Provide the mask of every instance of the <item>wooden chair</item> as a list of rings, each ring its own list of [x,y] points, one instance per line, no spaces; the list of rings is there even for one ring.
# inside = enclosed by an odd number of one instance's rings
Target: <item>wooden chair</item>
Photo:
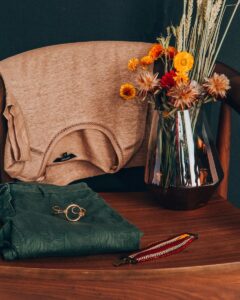
[[[194,232],[199,234],[199,240],[195,241],[191,246],[181,253],[158,261],[150,262],[137,265],[127,265],[117,268],[113,267],[112,262],[119,256],[115,254],[73,258],[52,258],[25,260],[13,262],[0,261],[0,289],[1,299],[73,299],[80,296],[84,299],[178,299],[239,299],[240,291],[240,210],[231,206],[226,200],[228,184],[230,149],[231,117],[231,107],[240,113],[240,74],[223,64],[217,64],[216,72],[224,73],[230,78],[232,88],[228,95],[227,99],[222,102],[217,143],[221,162],[225,173],[225,177],[219,188],[219,194],[214,196],[208,205],[195,211],[169,211],[161,208],[148,192],[138,193],[102,193],[103,198],[114,208],[143,231],[142,247],[154,241],[165,239],[183,232]],[[0,128],[0,156],[1,182],[12,180],[3,172],[3,152],[7,129],[5,120],[1,117]],[[1,114],[4,108],[5,91],[1,80],[0,96],[1,100]]]

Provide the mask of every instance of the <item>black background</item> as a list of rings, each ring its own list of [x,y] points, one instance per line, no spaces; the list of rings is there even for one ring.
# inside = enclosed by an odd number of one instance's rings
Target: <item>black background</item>
[[[77,0],[0,0],[0,59],[28,50],[48,45],[71,42],[97,40],[121,40],[154,42],[156,37],[163,31],[165,26],[170,24],[171,21],[175,23],[181,13],[181,0],[175,0]],[[233,119],[232,147],[231,162],[230,189],[230,200],[240,206],[239,176],[240,166],[240,126],[239,116],[234,112]],[[220,60],[240,71],[240,12],[238,12],[225,41],[224,46],[219,56]],[[216,133],[216,127],[219,108],[219,104],[215,104],[210,107],[211,115],[210,121],[213,132]],[[229,1],[231,4],[237,1]]]

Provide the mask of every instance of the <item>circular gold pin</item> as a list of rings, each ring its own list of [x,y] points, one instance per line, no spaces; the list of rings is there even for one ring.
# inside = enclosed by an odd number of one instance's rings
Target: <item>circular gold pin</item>
[[[64,214],[67,220],[71,222],[76,222],[80,220],[80,219],[86,215],[86,209],[83,208],[76,204],[71,204],[64,209],[62,209],[58,206],[54,206],[52,207],[54,215],[55,214]],[[76,217],[71,217],[71,215],[76,215]]]

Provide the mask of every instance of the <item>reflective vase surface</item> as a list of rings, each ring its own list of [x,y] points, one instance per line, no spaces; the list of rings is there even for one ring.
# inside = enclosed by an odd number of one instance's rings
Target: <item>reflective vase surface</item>
[[[200,109],[193,108],[188,110],[178,111],[171,115],[165,113],[158,110],[154,110],[152,121],[145,172],[145,182],[151,190],[161,205],[169,209],[180,210],[196,209],[206,204],[212,196],[223,177],[223,173],[214,142],[204,112]]]

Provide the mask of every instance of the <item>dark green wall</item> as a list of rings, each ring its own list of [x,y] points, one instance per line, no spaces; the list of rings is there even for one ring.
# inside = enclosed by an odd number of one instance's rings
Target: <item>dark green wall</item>
[[[121,40],[154,42],[155,38],[171,20],[175,20],[179,14],[181,0],[78,0],[0,0],[0,59],[31,49],[53,44],[79,41],[100,40]],[[240,71],[240,14],[238,13],[220,55],[220,59],[231,66]],[[231,169],[230,192],[230,199],[240,205],[240,192],[238,188],[238,175],[240,168],[240,154],[238,150],[240,147],[240,123],[236,114],[234,114],[233,123],[233,141]],[[211,108],[212,112],[211,126],[216,132],[217,108],[218,104]]]

